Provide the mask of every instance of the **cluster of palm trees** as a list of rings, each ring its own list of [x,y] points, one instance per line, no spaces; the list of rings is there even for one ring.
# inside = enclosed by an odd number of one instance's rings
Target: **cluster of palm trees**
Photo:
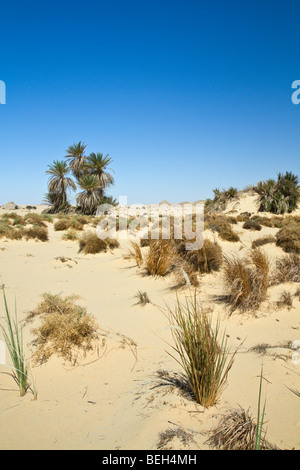
[[[300,189],[298,176],[287,170],[285,174],[281,173],[277,174],[277,181],[270,179],[258,182],[255,188],[260,197],[260,204],[259,211],[271,212],[277,214],[290,213],[297,208],[300,201]]]
[[[48,187],[48,192],[45,197],[45,202],[52,207],[47,211],[52,213],[69,212],[71,207],[68,201],[68,192],[72,190],[76,191],[77,187],[82,191],[76,197],[77,206],[76,211],[86,215],[94,215],[99,205],[105,202],[111,204],[115,204],[113,198],[105,195],[105,192],[108,187],[114,184],[114,179],[110,171],[114,171],[108,168],[112,161],[110,157],[99,152],[91,154],[87,156],[85,152],[87,145],[81,142],[70,145],[66,152],[65,159],[61,161],[55,160],[48,168],[46,172],[49,176]]]

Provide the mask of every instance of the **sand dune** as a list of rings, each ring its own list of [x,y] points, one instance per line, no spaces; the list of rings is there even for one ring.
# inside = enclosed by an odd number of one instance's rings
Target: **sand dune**
[[[24,398],[20,398],[15,384],[4,366],[0,366],[0,449],[103,449],[107,450],[170,449],[208,449],[207,439],[211,430],[225,410],[242,406],[256,416],[260,370],[263,363],[264,378],[263,396],[266,400],[266,428],[268,441],[283,449],[300,449],[300,415],[299,398],[290,389],[300,390],[300,366],[292,362],[293,350],[287,345],[300,338],[300,301],[295,296],[292,309],[276,307],[276,301],[284,289],[293,293],[298,289],[295,283],[281,284],[270,288],[268,299],[255,315],[235,313],[230,316],[223,302],[217,300],[224,291],[221,273],[206,274],[200,278],[199,297],[204,305],[213,306],[213,318],[220,318],[222,327],[226,332],[232,350],[240,346],[228,378],[228,385],[216,405],[206,410],[162,378],[182,371],[179,365],[169,354],[173,342],[168,321],[164,313],[165,306],[174,304],[176,296],[172,276],[157,278],[143,276],[133,261],[125,258],[130,242],[122,239],[120,246],[112,252],[90,255],[78,254],[78,242],[61,240],[61,232],[54,232],[53,224],[49,224],[49,243],[0,240],[0,283],[5,285],[7,298],[12,309],[16,298],[20,320],[38,304],[44,292],[80,295],[80,303],[95,317],[105,336],[106,346],[82,359],[75,367],[58,357],[51,358],[47,363],[32,369],[38,392],[37,401],[30,392]],[[241,222],[234,229],[240,233],[240,242],[234,243],[218,240],[225,253],[245,254],[254,239],[277,232],[276,228],[265,227],[259,232],[243,230]],[[225,213],[257,212],[256,196],[245,195],[227,207]],[[271,243],[263,248],[273,261],[284,252],[278,247]],[[143,307],[135,304],[137,291],[147,292],[151,302]],[[33,339],[30,327],[26,326],[24,332],[26,346]],[[267,345],[263,356],[250,348],[263,344]],[[182,300],[189,293],[187,289],[178,291]],[[205,236],[213,240],[217,235],[208,230]],[[25,206],[20,206],[17,213],[27,213]],[[45,208],[38,205],[35,212],[39,213]],[[186,439],[178,432],[178,428],[184,430]],[[172,429],[168,439],[163,432]],[[62,263],[58,257],[64,257],[67,261]],[[28,356],[33,351],[27,346]],[[0,303],[1,318],[3,310]]]

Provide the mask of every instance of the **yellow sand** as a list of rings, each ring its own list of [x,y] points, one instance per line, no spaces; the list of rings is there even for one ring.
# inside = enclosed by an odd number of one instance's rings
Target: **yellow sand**
[[[224,303],[216,301],[217,296],[224,294],[221,273],[202,276],[198,297],[205,305],[213,307],[213,316],[221,319],[222,328],[226,330],[232,350],[240,346],[228,378],[228,385],[216,405],[207,410],[179,393],[175,387],[163,386],[156,371],[182,372],[180,366],[168,353],[172,353],[172,335],[163,310],[166,303],[173,306],[175,299],[172,276],[158,279],[143,276],[133,261],[124,258],[128,247],[128,241],[122,241],[121,247],[110,253],[86,256],[78,253],[78,242],[61,240],[62,232],[54,232],[53,225],[49,224],[50,241],[46,243],[30,241],[0,241],[0,284],[5,283],[7,297],[13,311],[15,298],[20,319],[24,319],[28,311],[36,307],[45,292],[80,295],[80,301],[95,317],[106,336],[106,347],[83,360],[75,368],[59,358],[53,358],[45,365],[31,369],[38,392],[38,400],[34,400],[30,391],[24,398],[20,398],[15,384],[4,366],[0,366],[0,449],[55,449],[156,450],[162,432],[180,427],[194,437],[186,446],[176,437],[163,448],[178,449],[209,449],[205,442],[224,411],[241,406],[256,416],[260,374],[262,363],[264,372],[263,397],[267,399],[265,427],[268,441],[283,449],[300,449],[300,399],[289,388],[300,390],[300,367],[291,362],[292,351],[284,346],[290,341],[300,339],[300,301],[294,297],[292,309],[278,309],[275,304],[283,290],[297,291],[297,284],[280,285],[269,289],[269,298],[255,315],[235,313],[229,316]],[[243,231],[240,224],[232,227],[241,234],[241,243],[220,242],[225,253],[245,254],[254,239],[267,234],[275,234],[277,229],[264,227],[260,232]],[[227,211],[255,211],[255,197],[241,198],[240,204],[227,208]],[[147,292],[152,303],[142,307],[138,306],[134,297],[138,291]],[[284,252],[273,244],[263,247],[272,260]],[[270,345],[265,356],[249,351],[252,347],[264,343]],[[32,338],[29,326],[24,331],[26,348],[30,357],[31,351],[28,345]],[[56,260],[60,255],[72,259],[66,263]],[[213,239],[216,235],[209,231],[206,236]],[[189,293],[180,290],[181,299]],[[0,315],[5,314],[0,301]],[[21,209],[20,214],[27,212]]]

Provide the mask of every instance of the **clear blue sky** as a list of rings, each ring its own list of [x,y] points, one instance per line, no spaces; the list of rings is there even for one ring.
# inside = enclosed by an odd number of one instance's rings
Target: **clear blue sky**
[[[11,200],[20,204],[39,204],[47,190],[46,166],[56,159],[63,159],[67,147],[75,142],[85,141],[88,152],[102,152],[112,157],[116,183],[109,192],[115,197],[127,195],[129,203],[155,203],[167,198],[170,202],[191,201],[212,197],[212,188],[243,187],[287,170],[300,175],[300,107],[291,103],[292,81],[300,79],[300,0],[219,0],[215,1],[189,0],[51,0],[11,0],[1,3],[0,50],[0,79],[7,84],[7,105],[0,105],[0,204]]]

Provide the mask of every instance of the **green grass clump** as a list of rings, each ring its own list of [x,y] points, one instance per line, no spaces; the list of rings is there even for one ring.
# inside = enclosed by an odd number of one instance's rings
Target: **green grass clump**
[[[220,326],[218,322],[214,327],[209,314],[199,305],[196,294],[186,299],[186,303],[182,304],[178,299],[174,310],[168,308],[168,315],[170,323],[172,327],[172,333],[175,344],[173,348],[177,356],[176,360],[183,367],[193,394],[197,402],[206,408],[215,404],[227,383],[227,378],[234,361],[234,354],[230,355],[227,343],[227,338],[225,333],[220,337]]]
[[[277,176],[277,181],[270,179],[258,182],[255,188],[260,197],[259,202],[260,204],[259,211],[266,212],[271,212],[275,214],[279,214],[290,213],[296,209],[300,200],[299,181],[298,177],[291,172],[286,172],[285,174],[279,173]]]
[[[13,369],[12,376],[19,388],[21,397],[24,396],[30,387],[30,384],[28,376],[28,368],[24,353],[23,336],[23,328],[18,325],[17,312],[15,308],[15,315],[13,318],[9,311],[6,296],[3,288],[4,307],[5,313],[6,326],[0,325],[1,330],[13,365]]]

